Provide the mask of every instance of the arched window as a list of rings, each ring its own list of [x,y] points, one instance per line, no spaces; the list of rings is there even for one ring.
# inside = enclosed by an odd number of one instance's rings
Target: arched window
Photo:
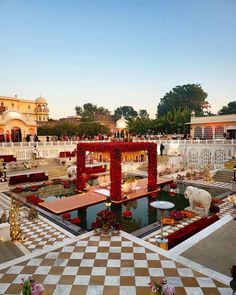
[[[223,126],[217,126],[215,129],[215,138],[223,138],[224,130]]]
[[[211,154],[212,154],[210,150],[208,149],[204,149],[201,151],[200,158],[200,162],[204,164],[212,163],[211,162]]]
[[[189,150],[189,163],[198,163],[198,157],[199,159],[198,155],[198,151],[193,148]]]
[[[200,127],[196,127],[194,130],[194,138],[202,138],[202,128]]]
[[[205,127],[204,130],[204,138],[208,139],[212,139],[213,137],[213,131],[212,127]]]

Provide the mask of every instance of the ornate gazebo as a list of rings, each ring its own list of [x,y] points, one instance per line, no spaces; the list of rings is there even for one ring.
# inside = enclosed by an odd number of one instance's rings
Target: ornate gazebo
[[[85,188],[84,176],[85,174],[85,163],[86,151],[93,152],[105,152],[110,154],[110,180],[111,178],[110,194],[111,200],[116,201],[116,202],[122,200],[121,189],[122,180],[121,157],[122,152],[133,152],[142,151],[146,150],[148,155],[148,180],[147,187],[149,191],[153,191],[157,189],[157,144],[148,142],[110,142],[106,143],[77,143],[77,189],[81,191]]]

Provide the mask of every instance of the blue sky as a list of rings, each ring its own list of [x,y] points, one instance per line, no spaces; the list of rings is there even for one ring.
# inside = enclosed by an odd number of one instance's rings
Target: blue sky
[[[111,110],[123,105],[132,105],[136,110],[145,109],[154,117],[157,105],[162,97],[175,86],[190,83],[199,83],[208,94],[208,99],[212,106],[212,110],[216,112],[224,105],[236,98],[236,0],[88,0],[62,0],[0,0],[0,95],[11,96],[33,99],[41,94],[47,98],[50,110],[50,117],[57,118],[75,114],[74,107],[89,102],[106,107]]]

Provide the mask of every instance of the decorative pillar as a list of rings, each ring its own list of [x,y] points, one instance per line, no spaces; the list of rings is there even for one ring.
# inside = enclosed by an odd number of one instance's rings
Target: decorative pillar
[[[119,148],[115,148],[111,151],[110,156],[110,177],[111,181],[110,192],[110,196],[112,201],[119,201],[122,199],[121,192],[122,175],[121,164],[121,152]]]
[[[85,187],[85,183],[83,175],[85,172],[85,150],[83,148],[82,149],[78,143],[77,145],[77,190],[80,191],[84,190]]]
[[[148,149],[148,189],[149,191],[156,190],[157,188],[157,146],[154,142]]]

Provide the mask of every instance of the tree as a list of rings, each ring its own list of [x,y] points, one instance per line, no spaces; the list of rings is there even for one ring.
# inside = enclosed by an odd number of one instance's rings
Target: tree
[[[107,109],[103,107],[97,107],[97,105],[94,105],[90,103],[87,103],[82,106],[84,107],[76,106],[75,108],[76,114],[81,117],[81,121],[84,122],[91,122],[95,121],[96,114],[97,115],[105,115],[110,116],[110,111]]]
[[[144,120],[138,117],[136,118],[130,119],[128,123],[128,129],[130,133],[135,134],[144,135],[154,131],[155,128],[153,127],[156,127],[154,123],[155,120],[146,119]]]
[[[123,115],[125,119],[128,120],[132,118],[134,118],[138,116],[138,115],[137,111],[134,110],[132,106],[121,106],[123,107],[119,107],[115,110],[114,115],[116,119],[117,120],[121,118]]]
[[[229,102],[227,106],[223,106],[222,108],[219,112],[218,111],[219,115],[232,114],[236,114],[236,101],[231,101],[233,102]]]
[[[185,133],[187,128],[185,124],[190,121],[191,114],[190,110],[186,109],[183,110],[179,109],[174,109],[167,113],[163,116],[157,119],[157,124],[159,132],[163,133]]]
[[[187,85],[177,86],[167,93],[165,95],[163,98],[161,98],[160,102],[157,107],[157,117],[163,116],[174,109],[187,109],[191,111],[195,111],[196,115],[201,115],[202,113],[202,107],[203,103],[207,97],[207,93],[203,91],[200,84],[185,84]]]
[[[138,114],[139,118],[146,120],[149,119],[149,115],[145,109],[140,109],[139,113]]]
[[[99,134],[109,134],[110,132],[109,128],[108,128],[105,126],[98,123],[92,122],[82,122],[79,126],[78,134],[81,135],[95,136]]]

